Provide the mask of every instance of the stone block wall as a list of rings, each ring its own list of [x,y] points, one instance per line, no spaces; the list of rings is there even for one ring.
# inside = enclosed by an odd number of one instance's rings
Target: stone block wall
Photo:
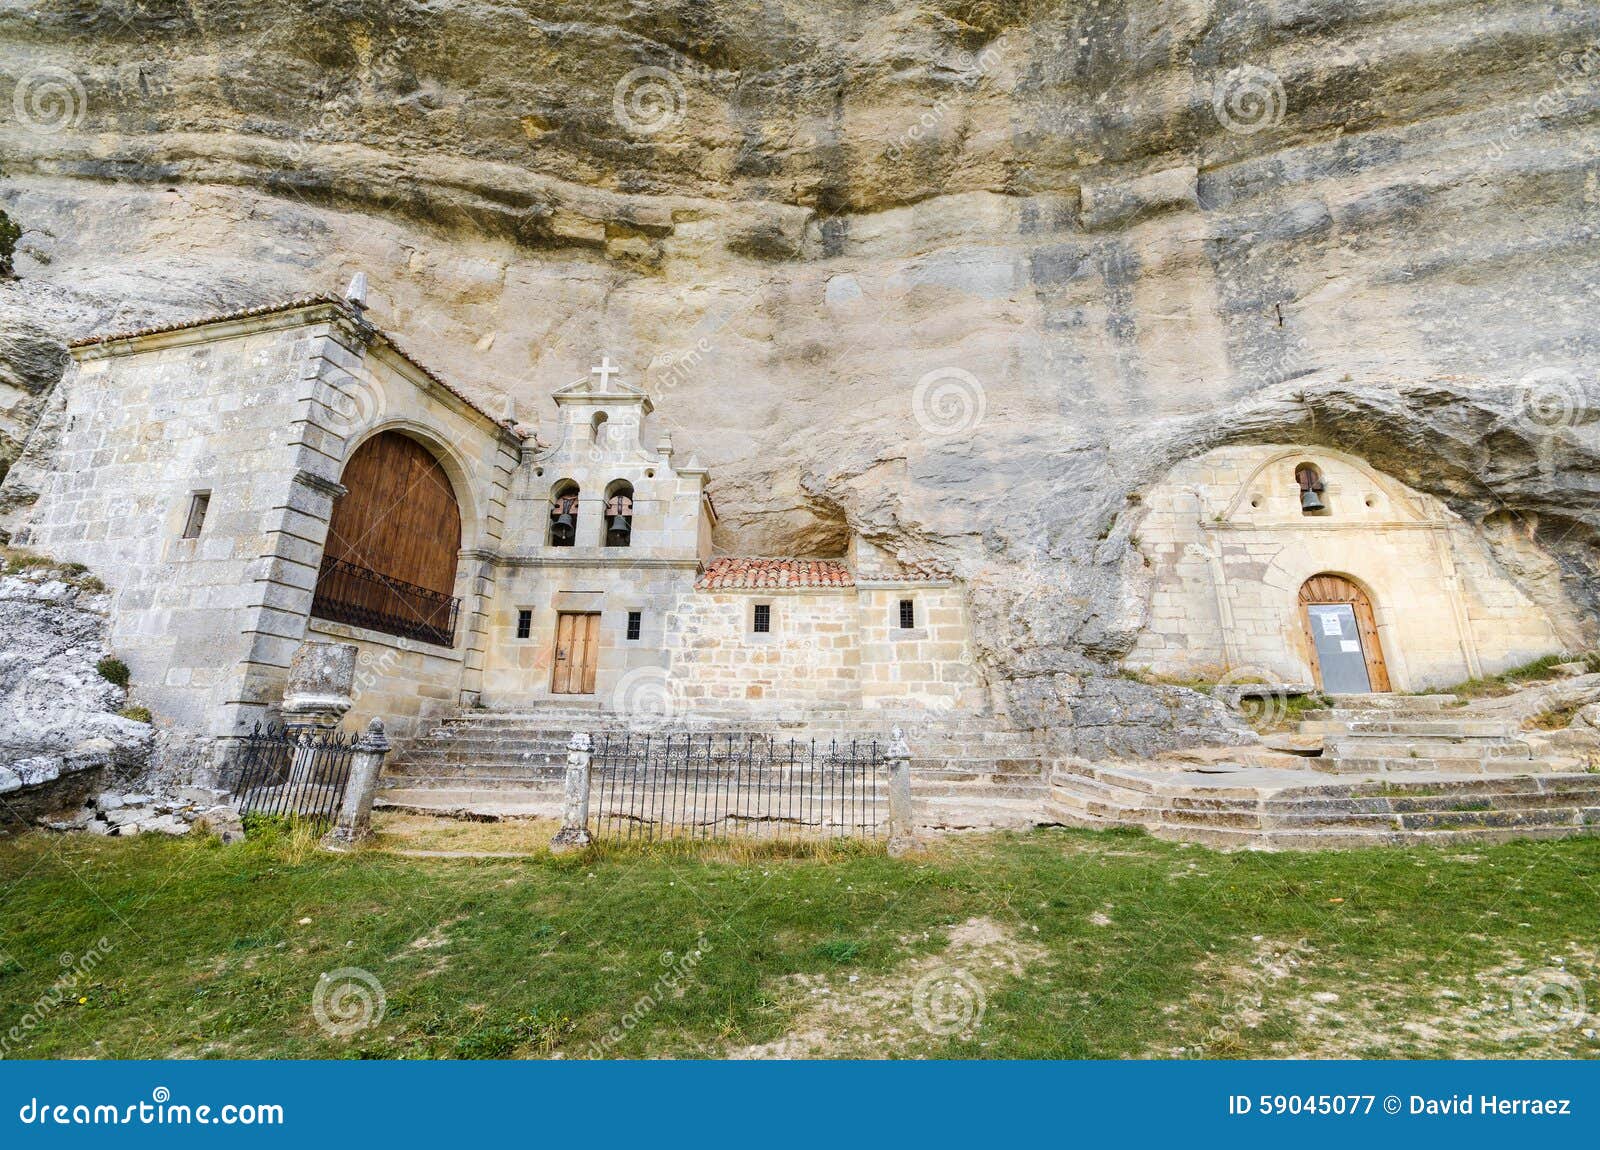
[[[960,588],[949,584],[917,584],[895,587],[863,587],[858,590],[862,704],[869,707],[943,710],[954,707],[975,707],[981,704],[980,683],[972,663],[964,599]],[[913,602],[913,628],[901,628],[900,605],[904,599]]]
[[[551,690],[555,639],[560,612],[599,612],[602,617],[594,698],[614,709],[629,709],[628,692],[638,691],[642,672],[650,671],[658,692],[668,662],[666,636],[668,621],[683,595],[692,594],[695,566],[692,560],[676,564],[604,565],[597,563],[552,568],[538,563],[507,562],[497,565],[495,598],[489,609],[487,628],[487,664],[482,678],[481,703],[488,708],[507,710],[553,700],[583,701],[586,696],[557,696]],[[629,611],[641,612],[641,632],[638,641],[625,638]],[[528,637],[517,638],[518,613],[524,609],[532,612]]]
[[[1212,678],[1246,669],[1291,684],[1315,681],[1298,595],[1304,580],[1321,573],[1339,573],[1356,581],[1370,596],[1393,689],[1419,691],[1494,672],[1562,648],[1550,618],[1498,564],[1482,535],[1438,502],[1351,457],[1316,447],[1248,446],[1219,449],[1179,465],[1142,497],[1143,514],[1135,532],[1151,578],[1145,625],[1126,663],[1158,674]],[[1294,469],[1308,460],[1322,471],[1327,514],[1303,515]]]
[[[238,332],[231,338],[202,342],[179,340],[131,356],[94,348],[63,381],[66,422],[45,485],[16,541],[60,560],[86,564],[114,591],[109,642],[129,665],[141,699],[161,716],[191,729],[222,733],[229,728],[228,705],[237,699],[263,611],[277,608],[278,594],[259,585],[276,533],[294,520],[325,521],[327,498],[296,487],[298,403],[305,367],[323,333],[303,328],[298,331]],[[196,492],[210,492],[204,530],[198,538],[181,537]]]
[[[362,730],[372,717],[381,717],[391,740],[419,737],[459,707],[464,653],[460,646],[450,649],[314,618],[308,622],[306,639],[352,644],[358,648],[351,707],[342,724],[346,731]]]
[[[449,474],[461,507],[463,555],[456,591],[463,601],[454,651],[417,662],[418,692],[443,691],[440,675],[453,679],[448,691],[453,706],[483,665],[485,602],[493,593],[493,580],[479,577],[473,553],[499,546],[509,480],[518,458],[515,442],[489,418],[443,387],[337,305],[322,303],[86,345],[62,385],[64,424],[51,459],[36,461],[47,478],[15,541],[57,559],[86,564],[112,591],[110,644],[130,667],[139,698],[165,723],[216,736],[243,731],[280,702],[291,654],[304,639],[323,546],[344,460],[366,437],[396,429],[423,440]],[[200,491],[209,494],[203,526],[195,538],[183,538],[191,504]],[[383,646],[390,638],[360,631],[355,637]],[[419,702],[397,703],[405,714],[421,714]]]
[[[747,705],[757,710],[847,709],[861,704],[861,657],[858,601],[854,588],[816,590],[700,592],[682,597],[666,635],[673,693],[689,708]],[[752,631],[753,607],[760,602],[771,605],[772,632],[762,635]]]

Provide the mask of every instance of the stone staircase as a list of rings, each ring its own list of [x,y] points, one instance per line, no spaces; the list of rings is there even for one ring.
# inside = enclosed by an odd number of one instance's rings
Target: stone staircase
[[[1067,825],[1143,827],[1156,837],[1204,844],[1225,849],[1322,849],[1366,846],[1486,842],[1600,833],[1600,774],[1557,774],[1470,778],[1419,771],[1401,780],[1336,783],[1306,781],[1302,772],[1260,770],[1219,777],[1209,783],[1157,772],[1063,764],[1054,771],[1047,814]]]
[[[1463,714],[1453,696],[1338,696],[1331,708],[1305,713],[1292,766],[1211,768],[1216,773],[1152,764],[1059,763],[1052,772],[1047,814],[1069,825],[1143,827],[1158,837],[1197,842],[1221,848],[1308,849],[1427,843],[1480,842],[1600,833],[1600,774],[1586,772],[1583,760],[1545,755],[1514,722]]]
[[[594,737],[649,734],[656,739],[692,732],[736,739],[749,735],[804,742],[886,745],[895,725],[904,728],[910,746],[913,793],[922,823],[933,829],[975,829],[1035,825],[1047,793],[1046,762],[1032,736],[983,717],[940,717],[853,712],[811,715],[802,721],[782,719],[752,721],[747,714],[695,711],[693,723],[631,722],[593,707],[554,705],[524,712],[462,711],[392,755],[380,782],[379,807],[471,817],[558,816],[567,743],[573,731],[584,730]]]
[[[1540,757],[1514,720],[1473,717],[1459,712],[1455,696],[1366,695],[1337,697],[1333,708],[1306,712],[1299,726],[1301,736],[1321,736],[1323,753],[1311,761],[1320,770],[1340,774],[1386,774],[1395,772],[1426,771],[1513,775],[1565,770],[1577,764],[1564,759]]]

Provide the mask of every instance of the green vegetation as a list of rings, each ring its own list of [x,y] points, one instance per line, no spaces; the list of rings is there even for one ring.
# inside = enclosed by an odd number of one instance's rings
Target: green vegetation
[[[1556,730],[1568,728],[1584,705],[1582,701],[1550,708],[1525,720],[1524,728],[1540,730]]]
[[[14,256],[16,245],[22,234],[22,229],[4,211],[0,211],[0,279],[8,278],[14,275]]]
[[[1501,697],[1513,693],[1518,686],[1560,678],[1560,673],[1553,668],[1564,663],[1583,662],[1587,673],[1600,673],[1600,651],[1579,655],[1564,653],[1550,654],[1492,676],[1469,680],[1439,691],[1419,692],[1424,694],[1445,693],[1456,695],[1463,702],[1477,698]]]
[[[108,656],[100,659],[96,664],[96,669],[103,678],[117,686],[127,688],[130,676],[129,668],[123,661],[113,656]]]
[[[1576,979],[1592,1003],[1600,994],[1591,891],[1600,875],[1600,839],[1310,854],[1218,853],[1135,835],[1061,830],[945,839],[920,855],[890,860],[879,847],[675,846],[512,858],[415,858],[396,855],[402,819],[385,818],[385,846],[337,856],[318,851],[308,828],[256,819],[249,840],[227,848],[201,838],[24,835],[0,841],[0,1020],[38,1019],[4,1047],[8,1057],[477,1057],[720,1056],[741,1051],[946,1057],[1401,1056],[1597,1056],[1600,1046],[1576,1025],[1527,1013],[1549,979]],[[377,1024],[343,1036],[322,1029],[312,1008],[321,975],[355,968],[381,983],[386,1008]],[[975,1019],[946,1035],[917,1025],[913,1004],[958,1004],[965,987]],[[63,993],[63,954],[83,956],[105,940],[103,958]],[[493,850],[496,826],[471,823],[472,849]],[[505,842],[524,843],[528,829],[510,827]]]
[[[123,717],[148,724],[153,721],[152,713],[148,708],[140,705],[130,705],[120,709],[119,714]]]
[[[1241,716],[1258,732],[1267,733],[1295,729],[1307,712],[1326,708],[1332,705],[1326,696],[1315,691],[1301,694],[1276,693],[1260,697],[1244,697],[1237,708]],[[1151,686],[1181,687],[1212,696],[1222,684],[1221,680],[1200,675],[1181,676],[1157,674],[1137,669],[1122,668],[1118,673],[1120,677]],[[1229,679],[1226,685],[1232,687],[1246,686],[1252,684],[1266,685],[1265,680],[1258,678]]]
[[[50,558],[24,549],[6,546],[0,548],[0,574],[7,575],[19,574],[25,571],[42,569],[66,582],[85,590],[96,592],[105,590],[104,582],[88,572],[88,567],[79,563],[60,563]]]

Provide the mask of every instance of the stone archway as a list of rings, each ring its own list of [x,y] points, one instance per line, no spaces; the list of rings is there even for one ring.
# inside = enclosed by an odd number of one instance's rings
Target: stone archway
[[[1332,695],[1391,691],[1390,682],[1371,601],[1364,588],[1346,576],[1325,571],[1306,580],[1299,590],[1299,610],[1309,647],[1310,660],[1320,689]]]
[[[453,644],[458,601],[453,595],[461,537],[461,517],[453,485],[441,464],[422,443],[397,431],[385,431],[364,442],[351,454],[340,480],[347,492],[334,504],[312,609],[313,616],[447,647]]]

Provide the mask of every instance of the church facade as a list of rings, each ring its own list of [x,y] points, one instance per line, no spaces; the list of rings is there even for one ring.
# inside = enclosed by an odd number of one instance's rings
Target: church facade
[[[1515,550],[1509,538],[1498,555],[1484,534],[1434,499],[1344,453],[1321,447],[1281,444],[1222,447],[1182,463],[1144,495],[1138,542],[1154,578],[1149,615],[1128,662],[1141,669],[1177,677],[1216,677],[1226,674],[1341,693],[1427,690],[1498,672],[1553,652],[1587,646],[1574,621],[1554,618],[1522,585],[1557,579],[1553,561],[1530,546]],[[1507,559],[1525,568],[1520,582],[1507,571]]]
[[[26,464],[45,478],[12,543],[97,571],[115,594],[109,642],[130,668],[136,697],[165,727],[224,740],[277,713],[293,653],[307,640],[352,644],[360,650],[351,722],[379,716],[403,739],[462,707],[512,711],[551,706],[650,719],[693,719],[696,715],[782,717],[861,709],[982,709],[959,583],[944,571],[902,564],[859,539],[845,556],[816,559],[713,556],[715,517],[706,470],[653,428],[651,399],[619,379],[609,360],[553,397],[557,415],[549,435],[487,411],[409,355],[349,300],[318,296],[179,326],[122,333],[80,343]]]

